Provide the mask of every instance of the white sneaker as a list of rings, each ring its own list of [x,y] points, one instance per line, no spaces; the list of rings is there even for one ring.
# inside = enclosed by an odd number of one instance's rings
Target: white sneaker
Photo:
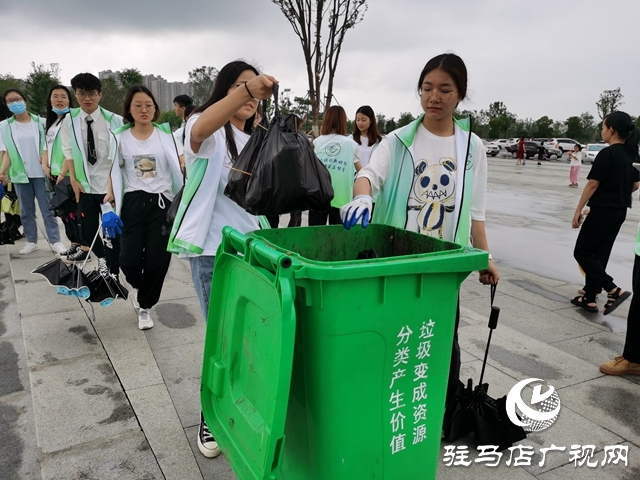
[[[138,315],[139,322],[138,326],[140,330],[144,330],[152,328],[154,324],[153,320],[151,319],[149,309],[144,309],[140,308]]]
[[[62,242],[57,242],[52,244],[51,243],[51,248],[55,253],[59,255],[63,253],[67,252],[67,249]]]
[[[27,242],[25,246],[18,252],[22,255],[24,255],[29,254],[35,251],[39,250],[39,246],[35,243],[29,242]]]

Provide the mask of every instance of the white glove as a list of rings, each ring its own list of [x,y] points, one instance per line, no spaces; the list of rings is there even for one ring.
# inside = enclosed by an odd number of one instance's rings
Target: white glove
[[[370,224],[373,201],[372,197],[368,195],[358,195],[349,203],[340,208],[340,213],[344,228],[349,229],[356,224],[361,223],[363,228],[365,228]]]

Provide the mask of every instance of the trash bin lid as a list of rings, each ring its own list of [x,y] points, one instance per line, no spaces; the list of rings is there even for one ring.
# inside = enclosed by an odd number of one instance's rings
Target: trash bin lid
[[[295,331],[294,284],[291,269],[281,266],[277,268],[275,273],[256,262],[248,252],[242,257],[219,251],[216,259],[205,345],[201,396],[203,412],[208,425],[239,479],[272,479],[279,462],[282,450],[293,359]],[[276,257],[287,258],[284,254],[271,250]]]

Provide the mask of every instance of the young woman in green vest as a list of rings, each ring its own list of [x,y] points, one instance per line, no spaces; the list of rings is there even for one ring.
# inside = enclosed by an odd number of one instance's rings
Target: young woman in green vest
[[[134,288],[133,299],[138,309],[138,328],[143,331],[155,326],[149,311],[159,301],[165,277],[170,264],[171,255],[167,250],[168,234],[165,230],[167,211],[183,183],[180,167],[181,146],[176,143],[168,123],[160,125],[154,123],[160,115],[160,109],[151,92],[145,86],[134,86],[127,92],[124,102],[124,126],[114,132],[117,144],[115,161],[111,168],[107,199],[115,202],[115,210],[122,220],[120,267],[129,283]]]
[[[345,228],[350,228],[360,222],[365,228],[370,222],[386,224],[489,251],[484,225],[487,172],[486,154],[481,140],[470,131],[470,120],[456,120],[453,116],[456,107],[465,98],[467,90],[467,69],[461,58],[454,54],[441,54],[429,60],[419,76],[417,88],[424,113],[415,121],[387,135],[373,152],[368,166],[359,171],[353,190],[354,200],[341,208],[341,215]],[[456,333],[454,339],[447,395],[447,407],[454,407],[459,384],[460,352]],[[480,271],[479,280],[486,285],[499,283],[499,273],[490,256],[488,269]],[[376,197],[376,207],[371,220],[372,199]],[[459,320],[459,312],[454,323],[456,332]]]
[[[323,212],[309,211],[309,226],[326,225],[328,220],[330,225],[340,224],[340,208],[351,200],[355,172],[361,170],[359,146],[351,137],[347,137],[347,118],[344,109],[339,106],[332,106],[325,111],[323,119],[321,134],[313,143],[316,154],[330,172],[334,195],[329,211]]]
[[[20,216],[27,241],[26,245],[20,250],[20,254],[29,254],[39,249],[37,242],[38,232],[36,221],[35,201],[37,200],[51,248],[55,253],[59,254],[67,250],[60,240],[58,225],[49,208],[49,202],[46,195],[44,174],[40,161],[45,142],[44,131],[44,120],[28,112],[24,95],[18,89],[8,89],[3,96],[3,100],[14,116],[2,122],[0,127],[2,131],[1,135],[6,149],[0,169],[0,181],[6,184],[8,180],[12,182],[16,190],[21,207],[21,212]]]
[[[55,85],[50,88],[47,99],[47,113],[45,127],[45,141],[44,150],[41,157],[42,168],[48,183],[48,187],[53,191],[53,185],[62,181],[68,176],[68,166],[64,159],[64,154],[62,150],[62,141],[61,128],[64,118],[73,106],[73,99],[68,88],[63,85]],[[75,211],[60,217],[65,227],[65,233],[71,244],[70,248],[59,255],[63,256],[74,254],[80,247],[80,237],[77,222],[77,207]],[[68,177],[66,182],[71,182]]]

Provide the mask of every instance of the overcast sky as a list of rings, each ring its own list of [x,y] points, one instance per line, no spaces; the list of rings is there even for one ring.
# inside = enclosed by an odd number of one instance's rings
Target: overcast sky
[[[597,118],[595,103],[603,90],[621,87],[624,98],[622,109],[635,116],[640,115],[640,0],[369,0],[365,20],[347,33],[335,81],[335,97],[352,118],[360,105],[370,104],[377,113],[398,117],[400,112],[422,113],[415,88],[421,69],[432,56],[452,50],[463,58],[469,71],[469,97],[460,108],[485,110],[491,102],[501,101],[520,118],[547,116],[559,121],[588,110]],[[79,72],[136,67],[144,74],[161,75],[170,81],[186,81],[188,70],[207,64],[218,68],[239,57],[257,65],[261,71],[278,77],[283,88],[291,88],[295,95],[303,96],[307,90],[306,72],[299,40],[277,6],[269,0],[0,0],[0,17],[3,27],[0,39],[0,73],[24,77],[30,69],[30,62],[60,64],[63,83]]]

